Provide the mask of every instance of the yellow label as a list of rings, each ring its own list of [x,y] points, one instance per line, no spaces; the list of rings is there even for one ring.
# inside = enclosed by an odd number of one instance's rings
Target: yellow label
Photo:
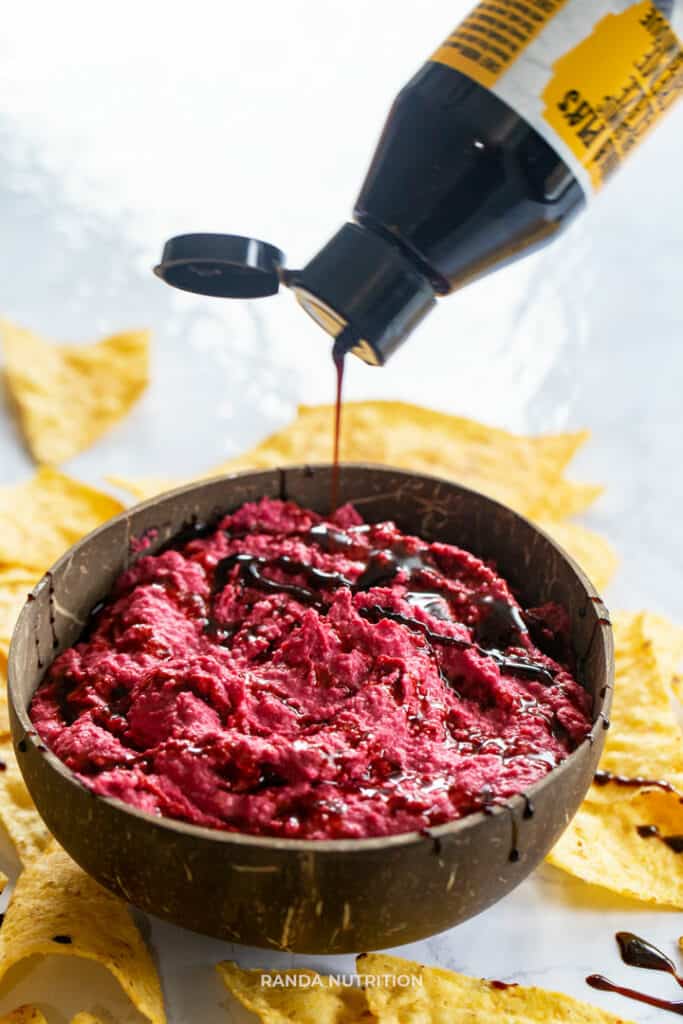
[[[646,0],[619,14],[609,14],[599,21],[590,36],[553,64],[553,76],[543,93],[545,119],[565,142],[588,171],[594,188],[599,189],[683,91],[683,51],[675,34],[666,20],[650,1]]]
[[[460,71],[484,86],[490,89],[544,28],[550,19],[566,4],[567,0],[485,0],[478,4],[463,22],[434,54],[431,59]]]
[[[495,94],[539,132],[570,167],[588,197],[599,189],[683,92],[683,50],[672,27],[651,0],[485,0],[480,2],[430,59],[461,72]]]

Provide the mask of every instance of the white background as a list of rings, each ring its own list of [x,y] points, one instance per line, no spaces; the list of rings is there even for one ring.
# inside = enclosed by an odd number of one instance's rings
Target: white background
[[[189,230],[230,231],[263,237],[286,250],[290,266],[301,265],[347,217],[393,95],[466,11],[468,3],[316,0],[181,3],[51,4],[28,0],[0,21],[0,314],[62,340],[89,341],[108,331],[148,325],[155,331],[154,382],[145,400],[115,433],[66,469],[97,484],[105,473],[192,474],[244,448],[289,418],[298,402],[330,402],[333,385],[328,342],[286,293],[262,302],[235,304],[183,295],[166,288],[150,274],[165,237]],[[348,396],[403,398],[524,432],[590,427],[594,437],[576,465],[576,474],[606,484],[606,494],[586,521],[610,535],[624,559],[609,600],[613,606],[650,607],[683,621],[681,436],[683,192],[683,110],[674,113],[589,212],[552,248],[446,300],[387,368],[378,371],[355,362],[348,371]],[[674,981],[620,967],[613,938],[616,927],[638,930],[671,952],[683,925],[678,914],[649,912],[545,868],[497,907],[452,932],[401,952],[477,975],[537,983],[575,993],[641,1022],[659,1019],[661,1014],[588,989],[582,978],[595,969],[675,999]],[[174,1022],[230,1020],[212,964],[225,956],[250,964],[290,964],[295,958],[247,951],[155,923],[152,930]],[[135,1019],[97,970],[62,959],[9,982],[0,992],[0,1012],[33,995],[54,1008],[53,1021],[62,1024],[67,1012],[107,1004],[120,1022]],[[9,413],[0,407],[0,481],[18,481],[31,471]],[[304,963],[347,970],[351,962],[305,958]]]

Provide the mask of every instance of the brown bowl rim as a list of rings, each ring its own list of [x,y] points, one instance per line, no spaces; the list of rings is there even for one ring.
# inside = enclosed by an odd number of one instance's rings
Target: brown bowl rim
[[[143,811],[117,798],[101,796],[90,791],[48,747],[43,754],[44,760],[70,784],[86,792],[89,796],[137,818],[158,829],[220,843],[305,854],[313,852],[335,854],[359,853],[416,844],[428,838],[434,840],[462,832],[485,819],[511,813],[526,806],[526,801],[554,784],[581,755],[586,746],[594,744],[597,732],[609,718],[612,702],[614,667],[614,642],[611,624],[604,623],[605,628],[600,630],[606,656],[605,694],[593,710],[594,718],[591,730],[568,757],[532,786],[493,807],[491,812],[475,812],[420,832],[416,831],[375,837],[313,840],[263,836],[199,826]],[[162,501],[187,495],[208,484],[230,481],[264,473],[302,472],[332,469],[331,463],[298,463],[284,466],[249,469],[205,478],[164,492],[129,507],[88,533],[68,549],[41,578],[30,592],[32,596],[49,584],[49,577],[71,558],[73,550],[98,536],[141,509],[151,508]],[[551,544],[573,570],[586,593],[587,600],[596,599],[608,610],[602,598],[582,568],[549,533],[510,507],[483,493],[454,481],[433,474],[415,473],[398,467],[362,462],[341,462],[341,473],[346,469],[401,473],[408,477],[433,481],[458,488],[467,497],[472,495],[516,517]],[[35,735],[33,724],[15,692],[13,648],[14,633],[22,621],[31,602],[29,597],[18,616],[8,655],[8,695],[11,708],[25,735]]]

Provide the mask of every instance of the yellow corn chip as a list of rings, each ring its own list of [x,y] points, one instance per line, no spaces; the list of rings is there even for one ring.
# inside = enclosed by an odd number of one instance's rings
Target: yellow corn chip
[[[35,1007],[24,1005],[6,1015],[0,1016],[0,1024],[49,1024],[41,1011]]]
[[[675,674],[683,668],[683,627],[673,623],[665,617],[649,611],[641,612],[644,631],[653,644],[654,653],[660,663],[663,674]]]
[[[165,1024],[166,1018],[159,979],[152,959],[124,903],[107,891],[82,871],[54,841],[43,855],[34,860],[20,876],[10,901],[0,935],[0,981],[12,966],[34,955],[70,955],[97,961],[111,972],[139,1011],[153,1024]]]
[[[643,615],[643,627],[646,634],[653,644],[653,652],[665,683],[670,686],[674,695],[679,701],[683,701],[683,628],[672,623],[664,617],[646,611]]]
[[[655,790],[639,790],[611,803],[594,801],[588,797],[548,858],[551,863],[585,881],[638,900],[683,910],[683,868],[680,854],[667,846],[665,839],[673,837],[678,841],[683,834],[683,808],[678,794]],[[639,827],[645,832],[645,837],[638,832]]]
[[[11,740],[7,734],[0,741],[0,763],[3,767],[0,771],[0,822],[9,836],[23,865],[27,866],[44,850],[50,839],[50,835],[38,813],[27,789],[16,760]]]
[[[81,1012],[71,1019],[71,1024],[103,1024],[101,1019],[88,1012]]]
[[[611,727],[607,735],[605,748],[600,764],[601,769],[618,775],[666,780],[683,790],[683,738],[671,703],[669,682],[661,673],[664,649],[652,641],[652,618],[642,614],[617,613],[613,618],[616,662],[615,688],[611,716]],[[616,799],[618,787],[609,786],[609,801]]]
[[[2,326],[2,341],[6,364],[5,371],[10,393],[16,403],[22,428],[29,448],[37,462],[57,465],[85,450],[122,419],[144,391],[149,379],[149,331],[135,331],[114,335],[89,346],[51,344],[29,330],[4,322]]]
[[[614,619],[617,667],[611,727],[599,768],[615,775],[661,781],[676,787],[675,793],[652,787],[630,788],[610,782],[605,786],[593,786],[578,813],[548,857],[550,863],[582,879],[636,899],[683,909],[683,862],[664,841],[667,837],[683,835],[683,806],[680,801],[683,788],[683,739],[670,699],[670,676],[680,638],[676,627],[651,613],[632,614],[620,613]],[[646,830],[645,837],[638,833],[639,826]]]
[[[499,1024],[504,1021],[514,1024],[628,1024],[624,1020],[571,997],[542,989],[517,986],[499,987],[489,982],[464,976],[442,969],[425,967],[417,963],[381,954],[368,954],[357,957],[357,971],[364,985],[362,990],[340,986],[313,971],[247,971],[230,962],[218,964],[218,971],[229,989],[247,1009],[256,1014],[264,1024],[366,1024]],[[296,987],[286,987],[287,979],[297,982]]]
[[[585,510],[601,492],[601,487],[570,482],[563,476],[567,464],[588,436],[585,432],[535,437],[526,437],[406,403],[374,401],[346,403],[344,407],[341,446],[341,460],[384,464],[452,479],[494,497],[530,517],[561,520]],[[244,454],[213,468],[204,478],[247,469],[267,468],[295,463],[329,462],[332,456],[333,405],[301,406],[294,421]],[[180,481],[158,478],[130,480],[118,476],[110,481],[142,500],[179,485]]]
[[[589,435],[582,433],[533,438],[516,435],[469,420],[405,403],[373,401],[344,404],[340,458],[344,461],[360,461],[385,464],[452,479],[489,495],[532,517],[565,518],[584,510],[601,492],[601,488],[570,483],[563,476],[564,468]],[[301,406],[295,421],[247,453],[216,468],[213,474],[248,468],[264,468],[295,462],[331,461],[334,405]]]
[[[460,975],[444,969],[425,967],[407,960],[380,954],[367,954],[357,958],[357,972],[368,979],[366,991],[368,1004],[378,1024],[495,1024],[626,1024],[625,1020],[566,995],[537,988],[514,986],[503,988],[494,986],[490,982]],[[403,986],[396,983],[399,979],[404,982]]]
[[[229,990],[247,1009],[256,1014],[265,1024],[373,1024],[375,1018],[368,1010],[365,993],[359,989],[348,986],[332,986],[327,978],[309,970],[268,971],[264,970],[243,970],[233,962],[227,961],[217,964],[218,973]],[[295,987],[285,987],[287,978],[298,983]]]
[[[43,571],[55,562],[71,545],[100,524],[122,510],[122,504],[112,497],[64,475],[48,467],[41,467],[31,479],[16,485],[0,487],[0,563]]]
[[[38,574],[20,567],[0,565],[0,642],[10,642],[16,620],[29,592],[37,582]]]
[[[617,556],[609,542],[600,535],[578,523],[541,520],[537,524],[548,533],[580,566],[599,592],[603,592],[611,581],[618,564]]]
[[[29,592],[37,581],[37,573],[20,568],[0,565],[0,739],[9,735],[9,716],[7,700],[7,660],[11,638],[17,616]]]
[[[7,688],[7,660],[9,644],[0,639],[0,741],[6,739],[10,734],[10,727]]]
[[[193,481],[161,477],[142,477],[132,478],[116,475],[108,475],[106,479],[107,483],[131,495],[139,503],[191,482]]]

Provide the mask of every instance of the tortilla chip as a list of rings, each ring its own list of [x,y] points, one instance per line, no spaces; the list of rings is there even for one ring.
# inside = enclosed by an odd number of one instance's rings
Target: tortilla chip
[[[616,676],[610,728],[599,769],[622,775],[668,781],[683,791],[683,738],[670,700],[670,681],[661,673],[666,655],[664,648],[653,643],[653,620],[646,614],[617,613],[613,620],[616,662]],[[619,787],[609,786],[609,800],[615,799]]]
[[[579,565],[591,581],[598,592],[602,593],[612,580],[618,564],[618,559],[614,550],[608,541],[600,535],[578,523],[541,520],[537,524],[548,533]]]
[[[402,402],[349,402],[344,405],[340,459],[390,465],[454,480],[487,494],[533,518],[565,519],[586,509],[602,491],[600,487],[569,482],[563,473],[571,458],[588,437],[585,432],[534,437],[516,435],[471,421]],[[202,478],[249,469],[267,468],[296,463],[329,462],[332,456],[334,406],[301,406],[294,421],[244,454],[215,467]],[[110,480],[141,500],[180,485],[181,481],[158,478],[130,480],[120,476]]]
[[[6,647],[0,638],[0,740],[6,739],[10,734],[10,726],[7,687],[7,660],[9,643]]]
[[[217,964],[217,970],[227,988],[251,1012],[257,1015],[266,1024],[372,1024],[374,1018],[368,1009],[365,994],[362,990],[348,986],[331,986],[328,979],[310,970],[269,971],[265,970],[243,970],[235,962],[227,961]],[[295,978],[300,982],[298,987],[275,987],[263,984],[264,979],[269,980]],[[303,987],[302,979],[309,979],[316,987]]]
[[[530,517],[565,518],[585,510],[602,491],[599,487],[571,483],[564,478],[563,471],[577,450],[589,436],[585,433],[535,437],[516,435],[463,418],[449,415],[406,403],[373,401],[344,404],[340,456],[343,461],[360,461],[390,465],[454,480],[487,494]],[[295,421],[247,453],[216,468],[214,474],[248,468],[264,468],[298,462],[329,462],[332,455],[334,405],[301,406]]]
[[[113,335],[89,346],[52,344],[31,331],[3,321],[2,326],[2,345],[6,362],[5,373],[10,393],[16,404],[22,428],[29,448],[37,462],[57,465],[71,458],[91,445],[123,418],[145,389],[149,379],[149,331],[135,331]]]
[[[161,477],[140,477],[132,478],[116,475],[107,475],[106,482],[112,486],[130,494],[138,502],[142,502],[192,482],[192,478],[185,480]]]
[[[12,841],[22,865],[27,866],[41,854],[50,840],[50,834],[37,811],[22,777],[9,736],[5,735],[0,741],[0,765],[5,766],[0,772],[0,822]]]
[[[44,572],[74,543],[102,523],[122,510],[121,503],[109,495],[96,490],[48,467],[41,467],[31,479],[20,484],[0,487],[0,563]]]
[[[648,637],[653,642],[653,652],[665,683],[669,686],[675,698],[679,703],[683,701],[683,628],[671,622],[663,616],[648,612],[643,614],[644,629]]]
[[[11,637],[16,619],[28,593],[36,583],[37,575],[21,568],[14,568],[0,565],[0,738],[6,737],[10,731],[7,695],[7,662]]]
[[[680,855],[671,850],[662,839],[683,836],[683,808],[678,794],[643,789],[610,803],[596,802],[588,798],[552,852],[549,861],[586,882],[597,885],[631,898],[667,907],[683,909],[683,868]],[[637,832],[639,827],[654,827],[659,834],[644,838]]]
[[[0,1016],[0,1024],[49,1024],[41,1011],[35,1007],[24,1005],[6,1015]]]
[[[9,735],[9,715],[7,697],[7,661],[12,633],[19,612],[24,603],[29,592],[37,582],[38,574],[20,567],[0,566],[0,739]]]
[[[11,898],[0,934],[0,981],[12,966],[34,955],[69,955],[94,960],[111,972],[139,1011],[153,1024],[165,1024],[166,1018],[160,984],[155,966],[125,904],[84,873],[56,842],[52,842],[44,854],[32,862],[20,876]]]
[[[675,787],[674,793],[651,787],[629,788],[610,782],[604,786],[592,785],[582,807],[547,859],[550,863],[586,881],[630,897],[667,906],[683,908],[683,861],[660,838],[683,834],[683,738],[670,700],[670,678],[675,652],[672,656],[671,638],[677,636],[677,627],[649,613],[635,614],[620,613],[614,620],[617,670],[611,724],[599,769],[618,775],[662,781]],[[644,838],[637,832],[639,826],[655,826],[659,834]]]
[[[29,592],[34,586],[38,580],[38,574],[21,567],[0,565],[0,642],[10,642],[16,620]]]
[[[653,644],[653,649],[663,674],[668,676],[676,674],[683,668],[683,627],[670,621],[665,617],[648,611],[641,613],[644,631]]]
[[[368,1005],[379,1024],[509,1024],[628,1024],[625,1020],[566,995],[542,989],[522,986],[498,987],[488,981],[467,977],[444,969],[425,967],[407,960],[380,954],[367,954],[357,957],[357,972],[368,979],[366,991]],[[404,988],[397,984],[398,979],[410,982]]]
[[[559,543],[580,566],[599,592],[604,592],[614,575],[618,565],[618,558],[611,544],[599,534],[578,523],[557,519],[536,518],[537,524]],[[108,475],[107,480],[112,485],[130,494],[138,501],[143,501],[181,486],[181,481],[162,477],[132,478]],[[224,464],[199,479],[209,479],[222,473],[235,472],[250,468],[249,464],[250,454]],[[299,454],[298,461],[305,461],[307,454],[303,451]]]
[[[101,1019],[88,1012],[81,1012],[71,1019],[71,1024],[103,1024]]]

